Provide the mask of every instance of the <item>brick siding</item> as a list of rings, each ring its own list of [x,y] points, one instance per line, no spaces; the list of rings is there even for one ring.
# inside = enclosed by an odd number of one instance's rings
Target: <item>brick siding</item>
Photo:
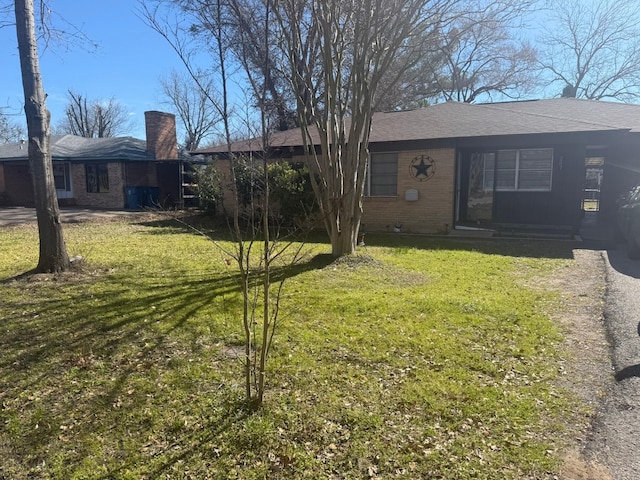
[[[451,229],[453,225],[453,220],[455,176],[455,149],[431,149],[433,150],[405,151],[398,153],[398,174],[397,197],[365,197],[363,204],[363,230],[368,231],[393,231],[396,223],[402,224],[402,231],[409,233],[443,233]],[[418,155],[430,156],[435,162],[436,166],[434,175],[426,181],[419,182],[410,174],[411,161]],[[417,201],[409,201],[405,199],[406,191],[412,189],[417,190],[418,197]]]
[[[363,203],[363,231],[371,232],[393,231],[396,222],[402,224],[402,231],[408,233],[444,233],[450,231],[453,226],[455,175],[455,149],[450,148],[398,152],[397,196],[391,197],[365,197]],[[419,182],[411,174],[411,162],[418,155],[430,156],[435,162],[436,166],[435,174],[426,181]],[[409,201],[405,199],[406,190],[417,190],[419,198],[415,201]],[[230,189],[225,181],[224,202],[229,210],[231,204]],[[227,172],[229,161],[219,160],[216,166],[224,176]],[[304,156],[296,156],[291,159],[292,162],[304,162]]]
[[[401,231],[409,233],[444,233],[450,231],[453,226],[454,194],[455,182],[455,149],[450,148],[408,151],[398,151],[398,162],[397,195],[393,197],[365,197],[363,201],[363,208],[362,229],[367,232],[393,231],[396,223],[402,224]],[[411,162],[418,155],[430,156],[435,161],[436,167],[435,174],[426,181],[419,182],[411,174]],[[419,198],[415,201],[409,201],[405,199],[406,190],[417,190]],[[293,161],[304,161],[304,157],[295,157]]]
[[[109,183],[109,192],[103,193],[91,193],[87,192],[87,188],[85,164],[71,164],[71,170],[74,196],[77,205],[100,208],[124,208],[125,204],[124,164],[120,162],[107,163]]]

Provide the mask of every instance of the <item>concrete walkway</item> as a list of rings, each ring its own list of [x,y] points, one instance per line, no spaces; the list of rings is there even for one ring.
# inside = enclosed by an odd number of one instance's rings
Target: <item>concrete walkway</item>
[[[613,219],[604,219],[600,217],[598,212],[585,212],[579,233],[581,240],[590,248],[601,250],[605,250],[611,248],[615,248]]]

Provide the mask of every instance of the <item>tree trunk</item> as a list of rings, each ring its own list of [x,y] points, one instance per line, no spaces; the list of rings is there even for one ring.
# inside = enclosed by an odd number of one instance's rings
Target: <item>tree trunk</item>
[[[33,0],[15,0],[16,27],[25,102],[25,110],[27,123],[29,164],[31,169],[38,225],[40,246],[39,260],[35,272],[61,272],[69,269],[70,263],[63,236],[53,174],[50,146],[50,114],[45,105],[46,96],[42,85],[35,29],[35,18]]]

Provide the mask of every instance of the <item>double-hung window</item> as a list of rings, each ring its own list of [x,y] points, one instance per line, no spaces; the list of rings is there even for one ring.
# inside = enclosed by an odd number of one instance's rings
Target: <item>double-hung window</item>
[[[365,195],[373,197],[376,196],[397,196],[397,190],[398,162],[396,153],[374,153],[370,155],[365,188]]]
[[[485,156],[484,175],[484,187],[485,191],[493,190],[495,185],[495,191],[550,191],[552,186],[553,156],[553,148],[539,148],[537,149],[503,150],[496,151],[496,155]]]

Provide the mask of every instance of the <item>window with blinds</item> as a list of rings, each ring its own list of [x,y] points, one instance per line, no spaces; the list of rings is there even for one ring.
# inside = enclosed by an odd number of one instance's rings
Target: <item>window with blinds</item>
[[[397,182],[398,168],[397,153],[375,153],[370,155],[368,172],[366,181],[365,190],[367,196],[397,196]]]
[[[484,187],[486,191],[493,190],[495,185],[495,191],[550,191],[552,186],[553,158],[553,148],[541,148],[539,149],[499,150],[496,156],[486,156],[484,168]]]

